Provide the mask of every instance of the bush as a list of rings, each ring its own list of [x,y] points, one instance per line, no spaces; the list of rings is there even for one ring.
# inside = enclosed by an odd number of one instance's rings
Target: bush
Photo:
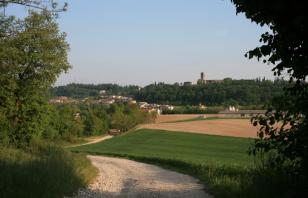
[[[26,152],[18,149],[8,148],[0,148],[0,197],[13,198],[22,198],[27,197],[36,198],[53,198],[66,196],[70,196],[80,188],[86,186],[94,178],[98,171],[92,166],[90,161],[83,155],[79,154],[73,154],[53,145],[40,142],[33,142]]]

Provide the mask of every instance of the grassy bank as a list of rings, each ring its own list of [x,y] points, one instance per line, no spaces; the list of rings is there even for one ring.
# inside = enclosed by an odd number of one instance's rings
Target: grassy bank
[[[205,185],[208,191],[213,194],[216,198],[249,197],[280,197],[275,187],[276,184],[287,189],[287,182],[283,185],[283,177],[279,178],[273,173],[260,172],[255,168],[254,159],[248,156],[247,151],[249,146],[253,141],[246,138],[239,138],[176,132],[168,132],[160,130],[141,129],[100,143],[75,148],[71,149],[76,152],[85,152],[95,154],[107,155],[127,158],[135,160],[159,165],[166,168],[192,175],[200,179]]]
[[[197,116],[197,117],[189,119],[182,120],[178,120],[174,121],[164,122],[165,123],[170,123],[185,122],[200,121],[213,120],[217,120],[232,119],[245,119],[249,120],[251,118],[243,118],[237,117],[239,118],[235,117],[236,118],[229,117],[231,118],[227,117],[209,117]]]
[[[41,143],[35,143],[26,151],[10,148],[0,148],[0,197],[13,198],[22,198],[26,197],[37,198],[55,198],[73,195],[79,188],[84,187],[91,181],[93,180],[97,173],[96,168],[92,166],[90,161],[84,155],[71,153],[53,145],[48,145]]]

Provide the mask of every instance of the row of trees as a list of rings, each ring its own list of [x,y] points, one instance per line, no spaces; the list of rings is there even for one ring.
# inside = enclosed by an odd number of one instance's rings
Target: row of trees
[[[72,142],[76,140],[76,138],[84,136],[90,136],[101,135],[113,128],[118,129],[122,131],[126,131],[141,123],[152,122],[155,118],[156,114],[151,114],[147,112],[140,111],[136,105],[120,104],[115,104],[108,106],[80,104],[62,104],[60,105],[49,105],[49,116],[45,120],[44,129],[42,135],[44,138],[52,140],[64,140]]]
[[[99,92],[100,90],[104,90],[109,94],[116,95],[133,96],[138,92],[139,88],[138,86],[132,85],[126,86],[122,86],[115,84],[96,84],[98,85],[92,84],[83,84],[73,83],[72,84],[68,84],[68,85],[55,87],[51,89],[51,95],[54,96],[65,96],[73,98],[80,99],[88,97],[95,97],[99,96]]]
[[[234,80],[227,78],[222,81],[223,82],[211,83],[205,85],[181,86],[177,84],[173,84],[173,85],[161,83],[149,85],[142,89],[134,97],[139,100],[157,103],[162,103],[180,105],[192,105],[205,104],[213,106],[214,105],[259,105],[270,101],[275,96],[281,94],[283,86],[287,83],[285,81],[278,79],[274,81],[257,79],[255,80]]]

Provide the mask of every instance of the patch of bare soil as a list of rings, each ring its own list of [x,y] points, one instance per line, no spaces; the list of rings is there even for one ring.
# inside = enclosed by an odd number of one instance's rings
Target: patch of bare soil
[[[109,198],[210,198],[212,196],[204,192],[203,187],[198,181],[190,176],[163,169],[153,165],[146,164],[124,159],[99,156],[87,156],[92,160],[93,165],[97,167],[99,171],[99,175],[93,184],[91,184],[88,189],[84,189],[79,191],[75,198],[96,198],[100,197]]]
[[[186,122],[164,123],[146,124],[139,127],[141,128],[158,129],[170,131],[192,132],[195,133],[209,134],[226,136],[245,137],[250,137],[255,138],[257,134],[258,128],[253,126],[248,119],[219,119],[215,120],[205,120]]]

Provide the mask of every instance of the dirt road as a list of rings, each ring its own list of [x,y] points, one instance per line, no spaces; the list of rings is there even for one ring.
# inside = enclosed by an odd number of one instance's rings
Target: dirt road
[[[75,198],[96,198],[100,197],[109,198],[208,198],[213,197],[203,192],[203,186],[195,179],[190,176],[167,170],[161,168],[156,166],[137,162],[125,159],[97,156],[88,156],[92,162],[99,170],[99,175],[93,184],[90,185],[88,189],[80,190],[78,194]]]
[[[97,137],[90,139],[90,141],[86,143],[74,145],[72,146],[68,146],[71,147],[76,147],[86,145],[97,143],[111,138],[114,136],[109,135],[105,135],[107,136],[99,137],[97,139]]]

